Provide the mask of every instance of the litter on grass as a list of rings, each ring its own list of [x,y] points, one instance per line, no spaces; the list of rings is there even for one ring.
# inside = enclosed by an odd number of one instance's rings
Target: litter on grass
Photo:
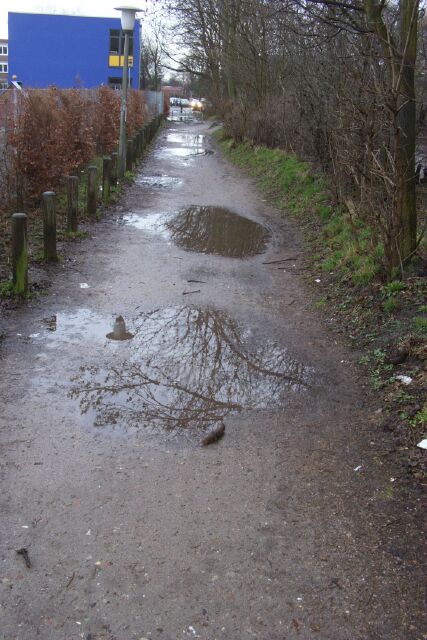
[[[418,447],[423,449],[427,449],[427,438],[422,439],[417,445]]]
[[[408,385],[411,384],[412,380],[412,378],[408,376],[404,375],[398,375],[397,377],[396,375],[396,380],[398,380],[404,384],[404,385]]]

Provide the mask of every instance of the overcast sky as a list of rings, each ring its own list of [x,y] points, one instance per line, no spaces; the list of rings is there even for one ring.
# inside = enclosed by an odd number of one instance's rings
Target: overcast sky
[[[42,13],[52,13],[93,16],[108,17],[120,17],[120,12],[114,10],[114,6],[126,5],[128,1],[118,0],[116,2],[109,0],[4,0],[0,0],[0,38],[8,38],[7,23],[7,17],[8,11],[15,12]],[[147,8],[147,0],[139,0],[136,2],[129,3],[142,8]]]

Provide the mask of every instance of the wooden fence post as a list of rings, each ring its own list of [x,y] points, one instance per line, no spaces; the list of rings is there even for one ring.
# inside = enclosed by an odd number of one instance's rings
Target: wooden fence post
[[[51,261],[57,261],[56,236],[56,222],[55,199],[55,192],[49,191],[42,194],[44,216],[43,220],[44,242],[44,259]]]
[[[133,144],[132,140],[128,140],[127,142],[126,155],[126,171],[127,171],[131,172],[133,167]]]
[[[67,176],[67,232],[76,232],[78,228],[78,176]]]
[[[12,237],[11,241],[12,257],[13,281],[13,289],[14,293],[26,296],[28,289],[28,265],[27,242],[27,216],[23,213],[14,213],[12,216]]]
[[[20,210],[24,209],[24,183],[22,174],[18,172],[16,175],[16,206],[19,211],[20,208]]]
[[[97,212],[98,187],[97,172],[97,167],[93,165],[88,167],[87,190],[87,211],[90,216],[95,217]]]
[[[102,187],[102,196],[104,203],[108,203],[110,198],[110,187],[111,165],[111,156],[103,156],[103,164]]]
[[[117,180],[118,158],[118,153],[116,152],[112,152],[111,155],[111,160],[110,181],[110,186],[114,188],[117,184]]]

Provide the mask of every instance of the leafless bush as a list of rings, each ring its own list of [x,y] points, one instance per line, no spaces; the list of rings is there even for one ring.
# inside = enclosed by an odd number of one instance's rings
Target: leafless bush
[[[10,207],[21,200],[20,193],[24,192],[27,198],[35,203],[43,191],[54,190],[59,186],[64,175],[77,172],[98,154],[110,152],[117,147],[119,134],[120,94],[106,87],[91,91],[73,89],[61,90],[51,87],[43,90],[9,91],[1,96],[2,138],[3,153],[0,168],[0,177],[2,188],[2,207]],[[141,92],[129,91],[127,132],[130,137],[141,127],[145,117],[145,104]]]

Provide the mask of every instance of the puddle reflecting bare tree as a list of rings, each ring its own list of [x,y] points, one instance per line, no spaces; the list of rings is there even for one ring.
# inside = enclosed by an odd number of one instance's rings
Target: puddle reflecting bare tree
[[[188,250],[225,256],[241,258],[258,254],[265,251],[270,234],[263,226],[245,217],[239,215],[225,208],[206,206],[190,206],[181,210],[170,220],[166,221],[165,225],[171,233],[171,237],[174,243],[183,248]]]
[[[140,316],[134,324],[135,339],[129,345],[129,356],[121,362],[103,366],[83,366],[73,381],[70,397],[79,400],[82,413],[93,412],[95,426],[118,425],[125,427],[161,427],[168,430],[189,428],[197,432],[224,419],[227,415],[244,409],[262,409],[280,406],[285,400],[286,394],[302,392],[307,389],[311,376],[311,370],[290,357],[288,351],[268,341],[250,348],[250,331],[242,335],[237,323],[222,311],[184,306],[179,308],[160,309]]]

